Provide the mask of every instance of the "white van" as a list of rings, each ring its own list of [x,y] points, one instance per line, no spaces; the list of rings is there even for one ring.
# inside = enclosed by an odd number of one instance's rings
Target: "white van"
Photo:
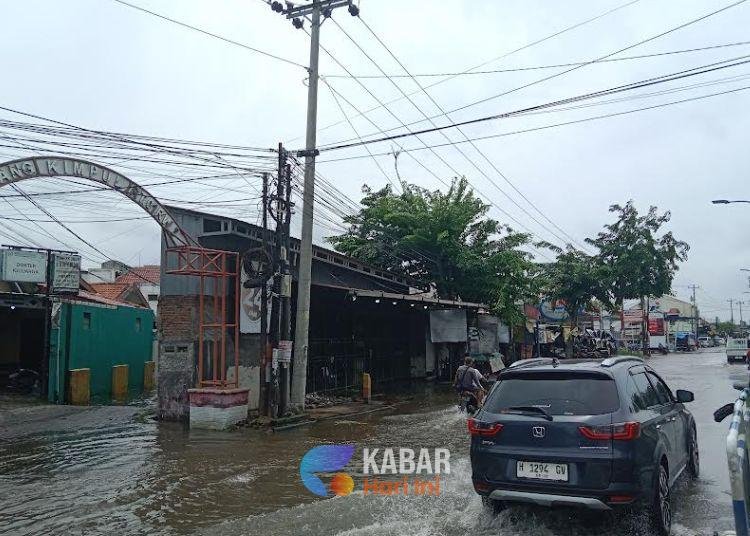
[[[727,362],[731,363],[734,361],[746,361],[746,355],[748,351],[748,338],[744,337],[740,338],[736,337],[727,338],[726,348]]]

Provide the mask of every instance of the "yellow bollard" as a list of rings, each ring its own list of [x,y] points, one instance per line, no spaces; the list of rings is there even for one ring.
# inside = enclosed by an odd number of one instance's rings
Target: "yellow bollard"
[[[116,365],[112,367],[112,400],[116,401],[125,402],[128,396],[128,385],[129,365]]]
[[[153,390],[155,382],[154,383],[155,375],[155,361],[146,361],[144,364],[144,373],[143,388],[144,392],[149,392]]]
[[[371,400],[371,377],[369,373],[363,373],[362,382],[362,395],[365,403],[369,404]]]
[[[90,405],[90,369],[86,368],[69,370],[68,398],[68,402],[73,405]]]

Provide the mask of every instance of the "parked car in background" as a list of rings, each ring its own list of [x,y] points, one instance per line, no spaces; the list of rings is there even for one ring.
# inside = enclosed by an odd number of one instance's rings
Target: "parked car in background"
[[[549,507],[574,506],[603,512],[625,507],[634,514],[646,507],[650,513],[657,533],[662,536],[669,535],[672,517],[671,488],[684,470],[694,479],[699,475],[699,458],[695,420],[684,404],[693,401],[693,393],[681,390],[673,393],[663,380],[638,357],[618,356],[601,361],[540,359],[522,361],[503,370],[481,409],[468,422],[473,485],[485,505],[496,511],[511,503],[530,503]]]
[[[710,347],[714,344],[713,343],[711,338],[706,336],[702,336],[698,338],[699,347],[704,348]]]
[[[726,345],[726,350],[727,362],[731,363],[736,361],[747,362],[747,354],[750,340],[746,337],[728,337]]]

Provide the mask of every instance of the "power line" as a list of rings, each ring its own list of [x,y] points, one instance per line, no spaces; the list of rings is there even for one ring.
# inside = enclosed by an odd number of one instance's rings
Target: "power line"
[[[544,213],[530,200],[516,186],[489,158],[467,135],[461,128],[457,127],[458,131],[506,183],[539,214],[573,243],[577,244],[584,252],[587,248],[579,243],[570,235]],[[435,99],[410,72],[407,68],[359,14],[358,18],[368,31],[383,47],[428,98],[438,110],[444,114],[451,124],[455,125],[450,116]],[[564,243],[566,241],[539,221],[514,200],[475,164],[471,161],[472,165],[484,176],[489,180],[492,185],[502,193],[533,220],[542,227]],[[454,144],[453,145],[465,158],[469,159],[458,146]],[[450,141],[447,135],[441,131],[444,137]],[[390,82],[399,87],[396,83],[389,78]],[[431,120],[430,123],[434,126],[438,126]]]
[[[615,12],[637,3],[642,0],[631,0],[595,16],[584,20],[550,34],[502,54],[496,57],[469,68],[464,73],[472,71],[494,62],[504,59],[512,55],[552,39],[590,23],[594,22]],[[426,86],[427,89],[444,83],[455,78],[457,75],[455,75]],[[318,129],[321,132],[342,123],[344,121],[339,121]],[[365,111],[360,115],[365,116],[370,113],[383,107],[379,105]],[[387,102],[386,104],[392,104],[404,99],[398,96],[397,98]],[[421,91],[417,90],[409,94],[413,96]],[[296,141],[299,137],[289,140],[289,142]]]
[[[480,141],[490,139],[494,139],[514,135],[581,123],[608,118],[621,116],[642,111],[657,109],[669,106],[738,92],[750,89],[750,85],[738,88],[679,100],[646,107],[639,108],[596,116],[536,127],[497,134],[475,137],[471,139],[474,141]],[[335,162],[340,161],[360,159],[366,157],[361,155],[355,156],[332,159],[318,161],[318,163]],[[425,147],[414,147],[403,151],[408,153],[429,149]],[[451,144],[434,144],[429,148],[440,148]],[[374,153],[374,156],[383,156],[391,153],[383,152],[385,153]],[[465,142],[455,142],[458,143],[467,143]]]
[[[588,65],[592,60],[581,60],[581,61],[562,63],[488,70],[478,71],[443,72],[434,73],[388,74],[371,74],[350,76],[341,74],[329,74],[324,76],[328,78],[352,79],[350,78],[367,79],[404,78],[421,78],[470,76],[541,70]],[[603,64],[616,62],[655,58],[659,57],[685,54],[741,46],[750,45],[750,41],[735,42],[694,48],[667,51],[656,53],[628,56],[617,58],[608,58],[595,62],[599,64]]]
[[[499,206],[494,201],[475,186],[472,187],[477,192],[499,211],[512,221],[528,232],[533,236],[539,237],[519,220]],[[429,149],[427,144],[417,135],[415,137],[436,157],[457,176],[461,176],[461,174],[439,154],[433,150]],[[450,184],[440,177],[434,172],[427,167],[424,163],[410,155],[413,160],[445,186],[450,188]],[[320,47],[334,62],[347,72],[351,72],[335,56],[322,45]],[[366,86],[361,81],[357,80],[357,82],[373,99],[382,104],[382,101]],[[406,127],[404,123],[387,105],[383,104],[384,109],[397,121]],[[545,256],[544,253],[540,251],[540,255]]]
[[[575,66],[558,73],[543,77],[522,85],[482,99],[452,109],[447,112],[449,114],[464,110],[516,92],[538,84],[561,76],[611,57],[625,51],[632,49],[680,30],[709,18],[741,4],[748,0],[739,0],[733,3],[714,11],[686,22],[655,35],[609,53],[592,60],[581,65]],[[424,120],[418,120],[402,126],[405,128],[424,122]],[[447,114],[439,114],[427,119],[436,119],[442,117]],[[417,131],[417,133],[430,132],[430,128]],[[387,130],[395,130],[401,127],[395,127]],[[458,126],[470,123],[462,122]],[[369,137],[373,134],[366,134],[365,138]]]
[[[225,42],[279,61],[302,68],[307,70],[307,66],[291,60],[282,57],[256,48],[237,41],[233,40],[203,29],[149,10],[139,6],[120,0],[112,0],[115,2],[166,21],[180,26],[220,40]]]
[[[329,90],[337,106],[345,119],[359,140],[362,140],[358,131],[346,113],[342,106],[337,94],[325,78],[321,76],[320,78]],[[378,160],[372,156],[370,149],[366,145],[366,150],[371,156],[373,161],[379,170],[390,184],[397,190],[398,185],[385,171]]]
[[[435,132],[453,128],[513,117],[544,109],[580,101],[623,92],[677,80],[750,63],[750,59],[741,60],[750,56],[741,56],[735,58],[660,76],[602,90],[532,106],[513,111],[485,116],[443,126],[422,129],[415,131],[410,130],[406,133],[396,134],[368,140],[324,146],[319,148],[320,152],[356,147],[366,144],[377,143],[415,136]]]

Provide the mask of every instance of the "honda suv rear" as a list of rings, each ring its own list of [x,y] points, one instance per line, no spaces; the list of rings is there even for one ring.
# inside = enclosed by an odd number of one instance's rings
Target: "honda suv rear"
[[[487,504],[499,508],[510,502],[523,502],[551,506],[574,506],[606,511],[618,506],[644,502],[651,508],[658,532],[668,534],[671,522],[670,487],[685,467],[697,478],[699,462],[694,420],[682,403],[692,401],[692,392],[678,391],[676,397],[662,380],[638,358],[625,356],[599,361],[539,359],[522,362],[503,371],[479,412],[468,423],[471,440],[472,477],[475,489]]]

